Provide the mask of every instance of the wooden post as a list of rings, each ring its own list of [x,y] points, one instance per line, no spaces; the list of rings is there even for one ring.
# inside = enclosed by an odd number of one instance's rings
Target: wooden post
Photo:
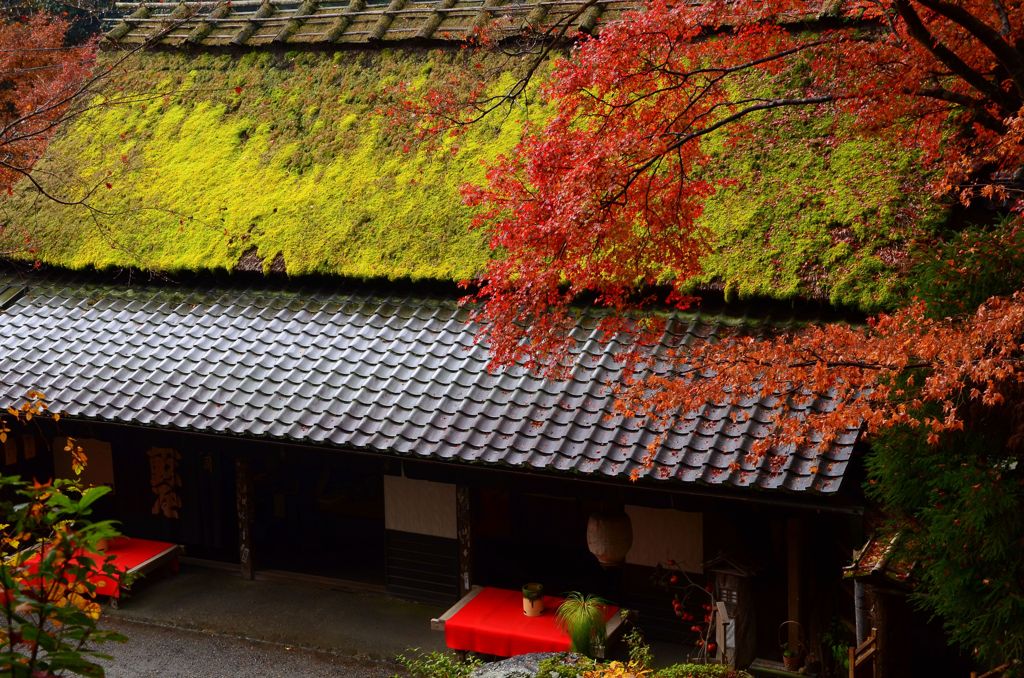
[[[235,460],[236,482],[236,507],[238,519],[239,541],[239,554],[241,573],[244,579],[254,579],[254,574],[252,539],[252,528],[254,508],[252,504],[252,490],[251,473],[248,461],[240,458]]]
[[[463,596],[469,592],[473,584],[473,546],[471,516],[471,492],[469,486],[459,484],[456,488],[456,509],[457,529],[459,597]]]
[[[801,565],[802,547],[802,525],[800,519],[795,517],[789,517],[786,524],[787,558],[787,613],[788,619],[797,622],[797,624],[788,624],[788,631],[787,644],[794,652],[798,651],[803,641],[800,637],[802,629],[801,618],[801,602],[800,598],[802,581],[802,569]]]
[[[727,636],[727,626],[734,621],[729,617],[725,602],[720,601],[715,602],[715,635],[718,652],[717,657],[718,663],[723,664],[734,665],[735,649],[728,646]]]

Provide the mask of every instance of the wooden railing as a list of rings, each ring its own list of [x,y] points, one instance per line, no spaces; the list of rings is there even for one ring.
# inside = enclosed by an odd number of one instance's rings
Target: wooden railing
[[[872,628],[867,638],[859,646],[849,648],[849,678],[874,678],[876,672],[878,641],[876,628]]]

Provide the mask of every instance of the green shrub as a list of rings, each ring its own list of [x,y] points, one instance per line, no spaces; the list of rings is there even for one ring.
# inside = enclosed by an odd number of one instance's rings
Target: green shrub
[[[628,649],[630,663],[646,668],[653,666],[653,656],[649,645],[646,641],[642,631],[638,626],[634,626],[629,632],[624,635],[623,639]]]
[[[576,678],[583,675],[586,671],[591,671],[597,668],[599,662],[584,656],[571,653],[564,653],[544,659],[538,666],[537,678]]]
[[[655,674],[655,678],[752,678],[750,673],[727,666],[718,664],[676,664],[659,670]]]
[[[570,592],[556,612],[557,624],[569,635],[572,650],[593,657],[598,646],[603,647],[605,642],[605,630],[604,607],[608,602],[597,596],[575,592]]]
[[[473,656],[462,662],[455,653],[434,651],[424,652],[417,648],[408,650],[409,655],[398,655],[397,660],[411,678],[468,678],[473,671],[483,663]]]

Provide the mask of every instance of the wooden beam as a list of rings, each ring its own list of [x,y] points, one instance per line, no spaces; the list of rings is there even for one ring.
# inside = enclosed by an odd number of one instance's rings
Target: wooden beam
[[[459,484],[456,488],[456,520],[458,551],[458,567],[459,595],[464,596],[472,589],[473,581],[473,540],[471,516],[472,503],[470,486]]]
[[[239,540],[239,559],[242,577],[250,580],[254,578],[254,572],[252,540],[252,527],[254,516],[254,508],[252,498],[252,486],[251,471],[247,460],[239,458],[235,460],[236,482],[236,507],[238,519]]]
[[[478,12],[474,22],[474,28],[477,30],[483,30],[492,22],[495,16],[492,11],[501,7],[503,0],[485,0]]]
[[[787,642],[789,647],[796,651],[804,641],[801,637],[802,625],[801,621],[802,553],[802,524],[800,519],[795,517],[789,517],[786,524],[787,562],[787,619],[798,623],[788,625],[788,633]]]
[[[441,0],[436,6],[430,17],[419,30],[416,37],[420,39],[428,39],[432,37],[434,33],[441,24],[445,17],[445,13],[437,10],[440,9],[449,9],[455,6],[456,0]]]
[[[578,30],[583,33],[590,34],[594,33],[603,10],[602,6],[598,4],[594,4],[583,13],[579,20],[578,26]]]
[[[325,42],[335,42],[341,37],[353,22],[353,15],[361,11],[365,8],[365,0],[350,0],[349,5],[333,23],[324,36]]]

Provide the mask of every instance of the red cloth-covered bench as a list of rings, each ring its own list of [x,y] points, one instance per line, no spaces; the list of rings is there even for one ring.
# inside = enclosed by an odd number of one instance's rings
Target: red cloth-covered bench
[[[112,564],[117,573],[113,576],[99,571],[92,573],[88,578],[89,582],[96,585],[96,594],[108,597],[112,607],[117,608],[119,599],[127,593],[124,579],[125,575],[141,575],[165,566],[176,572],[178,568],[178,556],[181,550],[179,545],[161,541],[133,538],[121,536],[109,540],[102,553],[92,555],[91,559],[101,568],[106,558],[112,558]],[[29,566],[38,561],[40,556],[38,552],[26,561]]]
[[[112,557],[114,567],[120,575],[116,579],[99,572],[89,580],[97,585],[97,594],[110,597],[111,606],[116,608],[125,590],[121,583],[125,574],[141,575],[165,566],[169,567],[171,571],[176,573],[178,569],[178,557],[181,549],[179,545],[161,541],[132,538],[123,536],[110,539],[102,557]]]
[[[544,612],[538,617],[527,617],[523,612],[521,591],[487,587],[475,587],[441,617],[432,620],[432,628],[444,631],[446,644],[450,649],[504,657],[536,652],[557,652],[570,650],[570,638],[557,624],[555,613],[564,598],[544,596]],[[622,620],[617,607],[610,605],[605,607],[606,633],[610,643],[621,630]]]

